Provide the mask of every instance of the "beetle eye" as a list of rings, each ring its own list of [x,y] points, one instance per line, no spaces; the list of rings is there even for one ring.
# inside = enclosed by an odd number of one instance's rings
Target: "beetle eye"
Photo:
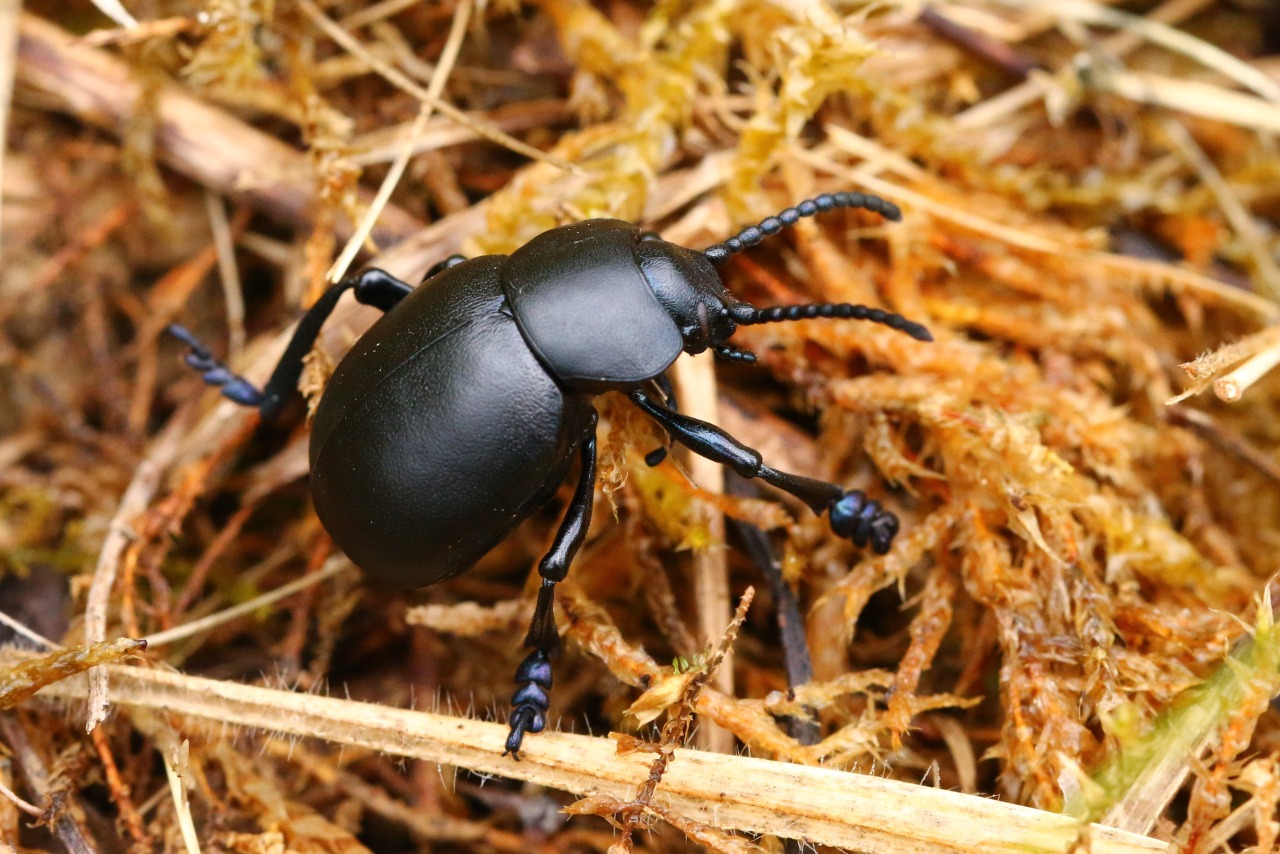
[[[639,239],[642,241],[662,241],[661,236],[655,232],[649,231],[641,232]]]
[[[710,333],[709,312],[706,303],[699,302],[697,306],[697,319],[703,335],[704,340],[710,337]]]

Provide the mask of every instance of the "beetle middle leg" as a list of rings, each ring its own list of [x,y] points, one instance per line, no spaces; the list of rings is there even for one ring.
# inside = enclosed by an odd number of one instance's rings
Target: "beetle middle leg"
[[[428,269],[423,276],[423,283],[424,283],[439,273],[452,267],[462,263],[468,259],[464,256],[459,254],[454,254],[438,262]]]
[[[278,416],[292,395],[296,394],[305,356],[311,351],[323,325],[334,309],[340,297],[348,290],[354,290],[357,301],[387,313],[413,290],[412,286],[377,268],[369,268],[329,288],[299,321],[292,339],[264,388],[260,391],[242,376],[234,374],[205,347],[189,330],[177,324],[171,324],[166,331],[192,349],[186,357],[187,364],[201,373],[206,384],[221,387],[223,396],[241,405],[257,407],[265,421]]]
[[[518,667],[514,679],[518,687],[511,699],[513,708],[509,721],[510,730],[503,755],[510,754],[517,759],[525,733],[538,733],[544,729],[552,680],[552,659],[559,653],[560,641],[554,618],[554,586],[566,577],[569,566],[585,539],[591,520],[596,472],[596,428],[598,417],[593,406],[589,410],[580,449],[581,466],[577,486],[550,549],[538,565],[542,581],[535,610],[523,645],[534,648]]]
[[[663,407],[644,390],[637,389],[630,392],[631,399],[662,426],[675,439],[696,453],[730,468],[743,477],[760,479],[802,500],[816,513],[828,512],[828,521],[833,531],[860,546],[870,545],[877,554],[884,554],[888,551],[899,528],[897,517],[859,490],[845,490],[837,485],[772,469],[764,463],[760,454],[717,427]]]

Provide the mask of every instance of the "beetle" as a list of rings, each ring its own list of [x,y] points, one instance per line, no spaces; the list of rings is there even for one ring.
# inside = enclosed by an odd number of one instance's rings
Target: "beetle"
[[[262,391],[231,371],[185,328],[173,324],[168,331],[190,348],[185,361],[228,398],[274,419],[296,393],[304,359],[341,295],[351,289],[359,302],[385,312],[338,364],[315,411],[309,449],[312,494],[317,515],[335,542],[365,573],[403,587],[431,586],[465,571],[550,498],[568,477],[575,455],[580,461],[576,487],[548,552],[538,565],[542,583],[524,646],[532,650],[517,668],[505,753],[518,757],[525,734],[544,730],[559,639],[553,615],[554,590],[585,538],[591,517],[596,469],[596,412],[591,398],[610,389],[623,392],[680,444],[749,478],[757,478],[798,498],[818,514],[826,512],[832,531],[880,554],[887,552],[900,524],[895,516],[862,492],[772,469],[751,449],[717,427],[679,413],[666,371],[682,351],[695,354],[710,349],[724,359],[752,363],[756,355],[726,342],[740,326],[820,317],[870,320],[929,342],[927,328],[894,313],[858,305],[825,303],[759,309],[730,295],[716,270],[733,255],[805,217],[839,208],[861,208],[899,221],[899,208],[873,195],[840,191],[803,201],[700,252],[681,247],[625,221],[595,218],[543,232],[508,256],[451,257],[430,269],[417,289],[379,269],[367,269],[330,288],[303,316],[282,358]],[[655,466],[666,452],[660,448],[645,459]]]

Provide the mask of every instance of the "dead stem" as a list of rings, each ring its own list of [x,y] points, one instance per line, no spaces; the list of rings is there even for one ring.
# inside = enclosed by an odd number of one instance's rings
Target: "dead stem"
[[[713,508],[704,508],[708,543],[693,552],[693,566],[698,638],[703,645],[724,636],[730,601],[724,517]],[[713,424],[719,423],[713,355],[709,352],[697,357],[682,356],[673,367],[672,374],[683,411],[692,417]],[[724,492],[724,469],[719,465],[698,455],[690,455],[687,465],[691,480],[702,489],[716,495]],[[728,754],[733,750],[733,735],[712,723],[699,728],[697,735],[699,749]],[[714,672],[713,685],[722,693],[732,696],[734,692],[732,653],[730,649],[726,665]]]
[[[152,445],[149,454],[138,466],[134,477],[121,499],[99,554],[85,608],[85,640],[92,643],[104,641],[107,633],[108,614],[120,559],[129,543],[137,537],[133,525],[146,509],[159,487],[161,477],[178,453],[180,437],[184,436],[187,426],[183,419],[175,419]],[[98,667],[90,671],[86,731],[91,733],[107,715],[109,700],[106,668]]]
[[[706,825],[876,852],[939,854],[974,844],[993,854],[1015,854],[1029,849],[1066,852],[1081,827],[1069,818],[1001,802],[864,775],[677,748],[654,797],[665,808]],[[650,764],[643,754],[618,755],[614,740],[547,732],[528,742],[519,762],[500,756],[506,724],[489,723],[136,668],[112,668],[113,702],[138,708],[159,709],[208,721],[216,727],[236,725],[301,736],[515,778],[572,792],[597,792],[623,799],[649,776]],[[1096,825],[1092,829],[1095,854],[1166,850],[1163,843]],[[87,687],[78,678],[57,683],[44,691],[52,696],[83,698]]]

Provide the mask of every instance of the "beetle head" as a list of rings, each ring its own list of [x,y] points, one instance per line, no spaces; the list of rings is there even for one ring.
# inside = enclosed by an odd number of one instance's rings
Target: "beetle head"
[[[642,271],[659,301],[675,323],[684,342],[684,351],[695,354],[720,344],[735,332],[736,324],[731,314],[733,308],[742,304],[728,293],[714,265],[702,252],[690,250],[664,240],[653,232],[646,232],[641,235],[637,248],[637,257]]]
[[[687,352],[698,353],[712,347],[720,357],[733,361],[754,362],[756,355],[725,342],[740,326],[818,318],[837,318],[867,320],[894,328],[924,342],[933,340],[926,327],[893,313],[861,305],[822,303],[758,309],[731,296],[715,269],[736,254],[804,218],[839,208],[867,209],[894,221],[901,219],[901,211],[891,203],[874,196],[855,192],[839,192],[813,197],[770,217],[699,253],[668,242],[652,232],[641,233],[636,255],[644,275],[660,302],[676,324]]]

